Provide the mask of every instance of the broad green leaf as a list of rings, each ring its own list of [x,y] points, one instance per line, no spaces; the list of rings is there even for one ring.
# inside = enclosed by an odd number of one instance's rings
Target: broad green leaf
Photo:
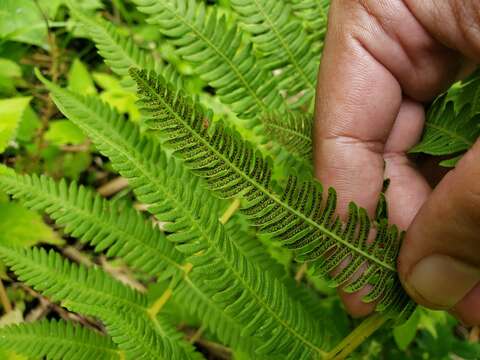
[[[418,325],[420,321],[420,312],[417,308],[408,321],[403,324],[394,328],[393,331],[394,338],[397,345],[401,350],[406,350],[407,348],[414,339],[417,332]]]
[[[102,73],[93,73],[93,78],[98,85],[104,90],[100,95],[101,99],[107,103],[118,111],[123,114],[128,114],[130,119],[135,122],[141,118],[141,115],[137,106],[137,98],[136,94],[125,89],[121,84],[120,80],[110,75]]]
[[[22,118],[23,114],[29,103],[31,99],[30,97],[19,97],[17,98],[13,98],[0,100],[0,153],[4,152],[10,141],[14,139],[20,122]]]
[[[76,126],[71,122],[67,120],[58,120],[50,123],[49,128],[45,135],[45,140],[47,140],[50,144],[60,146],[69,144],[73,145],[77,145],[81,144],[85,142],[86,138],[83,132]]]
[[[69,153],[65,154],[62,161],[63,165],[62,169],[64,176],[71,179],[78,180],[78,178],[83,171],[87,170],[92,161],[92,158],[89,152],[77,152],[75,153]]]
[[[18,41],[43,47],[46,47],[47,32],[45,20],[34,1],[30,0],[0,0],[0,38]]]
[[[0,203],[0,244],[11,246],[29,247],[38,243],[59,244],[64,243],[53,230],[44,223],[41,216],[35,212],[29,210],[16,203]]]
[[[20,66],[16,63],[11,60],[3,58],[0,58],[0,75],[1,77],[14,78],[18,78],[22,76],[22,71]]]
[[[92,78],[88,69],[79,59],[75,59],[73,62],[67,77],[68,77],[68,88],[73,91],[85,95],[92,95],[97,93],[96,89]]]
[[[419,328],[424,329],[429,332],[435,339],[438,335],[437,330],[437,325],[442,324],[446,324],[447,320],[447,316],[445,312],[440,311],[429,310],[421,307],[419,311],[420,313]]]
[[[17,79],[21,78],[22,74],[21,68],[14,61],[4,58],[0,58],[0,94],[6,97],[15,93],[16,88],[15,84],[16,84]]]
[[[37,130],[41,126],[41,122],[38,116],[29,104],[25,110],[23,114],[22,118],[18,127],[16,138],[19,142],[20,141],[27,143],[31,141]]]

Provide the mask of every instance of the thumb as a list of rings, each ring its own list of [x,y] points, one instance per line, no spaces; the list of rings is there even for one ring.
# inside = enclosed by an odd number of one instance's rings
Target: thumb
[[[480,161],[480,144],[478,140],[473,148],[464,156],[455,169],[449,172],[440,183],[420,210],[409,229],[401,249],[398,266],[400,278],[406,290],[415,301],[427,307],[439,309],[451,309],[467,323],[480,324]]]

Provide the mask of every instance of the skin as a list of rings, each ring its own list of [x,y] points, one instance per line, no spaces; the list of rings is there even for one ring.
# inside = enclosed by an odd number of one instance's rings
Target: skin
[[[400,253],[398,267],[401,280],[408,293],[420,304],[430,307],[437,307],[409,287],[409,277],[413,267],[428,255],[439,254],[453,257],[480,269],[480,143],[476,144],[459,163],[456,169],[450,171],[433,190],[426,179],[406,155],[407,151],[420,140],[425,118],[424,104],[446,89],[455,81],[468,75],[480,60],[480,2],[476,0],[333,0],[330,11],[328,32],[318,80],[316,115],[314,131],[314,157],[316,176],[324,183],[338,189],[340,214],[345,215],[348,202],[354,200],[373,215],[384,178],[391,178],[391,183],[387,195],[391,221],[408,231]],[[477,283],[472,290],[449,310],[466,324],[480,324],[480,287]],[[340,293],[348,311],[355,316],[364,316],[372,311],[373,305],[360,302],[361,294]]]

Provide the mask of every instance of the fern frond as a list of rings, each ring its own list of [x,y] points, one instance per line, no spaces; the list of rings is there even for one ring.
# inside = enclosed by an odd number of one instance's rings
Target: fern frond
[[[172,246],[159,231],[155,231],[134,211],[127,208],[120,209],[116,203],[101,199],[82,187],[78,187],[74,182],[67,186],[64,181],[57,183],[52,179],[45,177],[18,175],[13,174],[9,176],[0,175],[0,188],[21,201],[27,207],[45,211],[60,225],[66,226],[65,231],[94,246],[96,251],[108,250],[106,255],[122,257],[129,266],[144,271],[152,276],[158,276],[164,280],[172,271],[179,272],[183,279],[183,283],[175,288],[175,299],[181,303],[183,301],[187,304],[186,308],[205,319],[204,323],[214,331],[219,328],[228,329],[221,338],[225,343],[234,345],[247,351],[252,351],[260,346],[260,342],[255,342],[250,338],[241,336],[242,327],[222,312],[218,305],[211,301],[197,283],[193,282],[186,270],[184,258],[178,251],[172,250]],[[71,229],[75,229],[75,235],[72,234]]]
[[[151,128],[159,130],[193,172],[207,181],[209,188],[215,191],[222,199],[242,196],[245,201],[243,212],[253,221],[260,231],[273,235],[287,247],[294,250],[299,261],[313,261],[319,274],[327,274],[345,260],[350,259],[350,264],[332,278],[332,286],[344,285],[348,291],[355,292],[369,284],[372,288],[364,298],[366,302],[378,301],[377,310],[387,310],[390,314],[401,315],[411,312],[413,306],[398,280],[395,264],[401,241],[397,228],[383,221],[377,225],[375,240],[367,242],[371,229],[371,223],[365,210],[351,203],[347,222],[343,224],[335,213],[336,195],[333,189],[329,190],[327,199],[323,200],[323,190],[319,183],[312,181],[301,183],[292,176],[282,194],[271,189],[271,165],[259,152],[255,153],[251,145],[242,140],[239,135],[225,129],[221,123],[209,132],[203,125],[208,115],[195,103],[170,89],[161,78],[152,73],[131,69],[131,75],[137,82],[140,97],[145,111],[151,118],[148,122]],[[352,275],[365,265],[369,268],[357,279],[353,279]]]
[[[19,354],[34,358],[45,358],[53,360],[61,360],[66,359],[73,360],[96,359],[112,360],[116,359],[120,360],[125,358],[122,352],[118,349],[109,337],[101,335],[89,329],[61,320],[43,320],[33,323],[25,323],[4,327],[0,329],[0,348],[13,351]]]
[[[293,95],[305,91],[302,102],[310,101],[313,97],[315,92],[316,76],[320,60],[320,53],[312,51],[313,47],[300,21],[292,17],[290,5],[284,1],[272,0],[232,0],[231,3],[234,9],[240,16],[240,22],[251,35],[263,65],[270,70],[277,70],[281,88],[287,90],[288,94]]]
[[[160,60],[156,62],[153,56],[138,46],[131,37],[122,36],[113,24],[100,18],[94,19],[91,14],[86,14],[69,0],[68,4],[71,10],[71,14],[77,19],[89,36],[94,41],[99,53],[113,72],[123,77],[128,75],[128,69],[131,67],[138,67],[156,71],[177,87],[183,86],[184,80],[181,75],[175,70],[173,66],[163,64]]]
[[[192,347],[186,342],[178,340],[178,333],[174,332],[172,326],[165,324],[161,325],[156,318],[152,318],[148,312],[146,297],[107,276],[104,272],[96,268],[88,269],[81,265],[74,264],[64,259],[57,253],[53,251],[48,252],[41,248],[23,249],[12,249],[0,245],[0,257],[15,273],[21,281],[37,290],[54,301],[61,301],[63,306],[71,310],[99,318],[105,323],[110,335],[114,341],[121,349],[125,350],[127,358],[132,359],[144,358],[149,359],[197,359],[200,355],[194,353]]]
[[[288,0],[291,4],[293,14],[300,19],[301,19],[307,31],[313,42],[319,49],[321,52],[325,38],[327,27],[328,13],[330,2],[329,0]]]
[[[410,151],[412,153],[425,153],[431,155],[452,155],[453,159],[443,161],[440,165],[450,166],[454,166],[461,156],[457,154],[462,153],[471,148],[480,135],[480,73],[478,72],[461,84],[457,84],[445,94],[437,99],[432,105],[427,114],[424,133],[421,142]]]
[[[277,142],[285,148],[291,153],[296,155],[311,162],[312,154],[312,126],[313,122],[311,114],[298,111],[290,111],[284,112],[272,111],[263,115],[262,120],[266,132]]]
[[[13,249],[0,246],[0,257],[17,275],[21,281],[37,290],[54,301],[65,301],[70,300],[76,302],[101,304],[105,307],[112,306],[119,308],[141,308],[146,306],[145,298],[138,293],[107,276],[104,272],[97,268],[88,269],[65,260],[57,253],[53,251],[47,252],[42,248],[22,249]]]
[[[270,108],[282,108],[284,101],[278,90],[277,80],[264,69],[259,68],[256,57],[252,54],[252,43],[245,43],[236,25],[230,25],[224,16],[219,16],[215,8],[207,7],[204,2],[198,2],[194,0],[135,0],[139,10],[149,15],[149,22],[157,25],[159,29],[178,49],[178,53],[182,58],[195,64],[195,73],[216,90],[222,102],[231,106],[233,111],[243,118],[254,118],[257,113],[266,111]]]
[[[54,100],[63,113],[87,133],[100,151],[111,159],[114,166],[129,181],[137,196],[159,220],[169,222],[163,228],[172,234],[166,237],[177,244],[177,248],[189,256],[188,261],[194,267],[189,277],[221,310],[228,317],[242,328],[241,337],[253,337],[263,342],[256,350],[260,354],[287,354],[287,358],[298,359],[322,352],[321,347],[324,343],[324,332],[317,322],[311,318],[301,304],[292,300],[283,284],[251,262],[228,236],[218,221],[219,203],[205,191],[196,186],[196,182],[173,161],[168,161],[156,142],[147,136],[140,136],[136,126],[125,121],[100,102],[75,95],[46,82]],[[210,324],[220,338],[235,341],[224,326],[223,318],[201,319]]]
[[[100,252],[108,249],[107,256],[123,258],[131,267],[161,279],[165,279],[183,272],[182,264],[184,257],[180,252],[176,251],[172,244],[166,240],[165,236],[148,222],[136,211],[132,208],[123,206],[115,202],[105,200],[84,187],[73,182],[68,185],[64,180],[57,182],[45,176],[13,175],[0,175],[0,189],[20,200],[28,208],[44,211],[59,225],[64,227],[64,231],[74,237],[95,247],[95,251]]]

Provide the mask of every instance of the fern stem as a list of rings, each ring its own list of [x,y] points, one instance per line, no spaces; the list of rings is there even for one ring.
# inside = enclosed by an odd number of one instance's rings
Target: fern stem
[[[366,319],[357,327],[346,337],[332,350],[322,359],[325,360],[340,360],[345,359],[361,344],[371,335],[382,326],[389,318],[381,313],[376,313]]]
[[[10,302],[5,288],[2,280],[0,278],[0,301],[5,311],[5,313],[8,313],[12,311],[12,306]]]
[[[302,280],[307,270],[307,263],[303,263],[299,269],[298,270],[295,276],[295,281],[298,283],[300,283]]]
[[[219,220],[222,225],[225,225],[229,220],[235,213],[239,208],[240,206],[240,200],[238,199],[234,199],[234,200],[224,213],[220,218]]]
[[[173,293],[172,289],[168,288],[153,304],[148,310],[148,314],[153,318],[157,318],[156,317],[166,303],[171,297]]]

